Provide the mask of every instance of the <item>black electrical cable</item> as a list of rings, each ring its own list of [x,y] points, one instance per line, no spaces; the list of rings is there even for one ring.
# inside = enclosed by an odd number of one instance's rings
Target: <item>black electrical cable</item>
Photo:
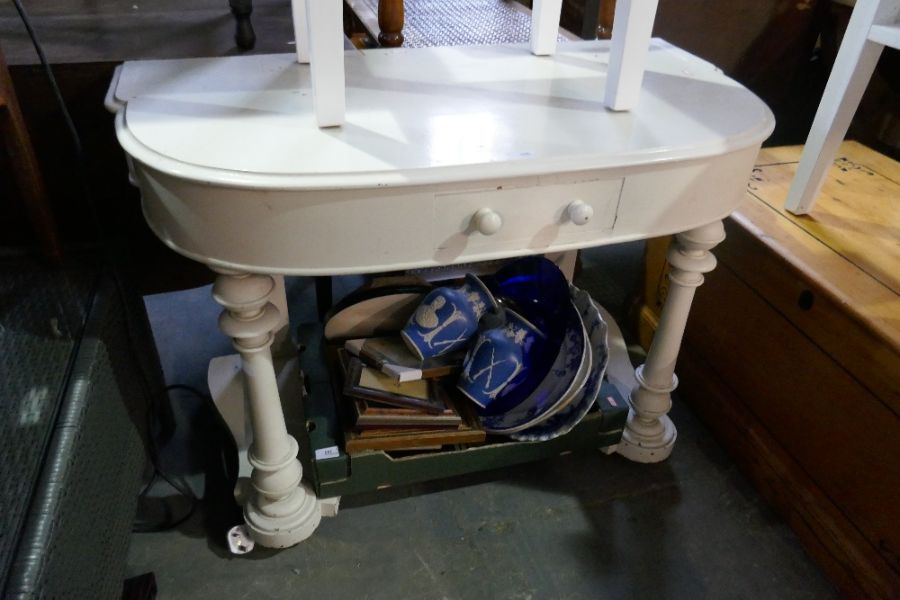
[[[233,488],[238,476],[238,465],[236,460],[228,460],[232,455],[236,456],[236,444],[226,424],[214,404],[212,397],[196,388],[185,384],[171,384],[166,387],[166,392],[177,390],[186,391],[196,396],[205,402],[211,414],[217,417],[217,424],[222,432],[227,432],[227,439],[220,455],[221,463],[220,467]],[[161,478],[177,491],[191,500],[191,506],[188,512],[180,518],[155,524],[135,524],[133,531],[138,532],[153,532],[166,530],[176,527],[191,517],[201,502],[188,487],[186,489],[171,479],[156,466],[153,475],[139,495],[139,499],[145,498],[156,478]],[[155,445],[155,439],[150,441],[154,445],[154,452],[158,455],[158,450]],[[147,427],[151,427],[149,421]]]
[[[166,391],[180,390],[188,392],[194,395],[204,401],[209,411],[209,414],[213,416],[219,431],[226,433],[225,445],[229,448],[224,448],[220,457],[222,462],[221,467],[221,472],[233,483],[237,481],[239,467],[236,460],[229,460],[229,449],[234,450],[231,454],[232,458],[237,455],[237,445],[230,429],[216,406],[212,397],[208,394],[192,386],[184,384],[171,384],[166,387]]]
[[[176,518],[168,518],[159,522],[147,523],[133,523],[132,531],[139,533],[159,532],[175,528],[193,516],[200,502],[189,486],[175,481],[163,472],[159,464],[159,450],[153,429],[153,411],[146,411],[147,420],[146,425],[147,433],[148,452],[153,470],[153,474],[137,497],[139,501],[144,500],[158,478],[161,479],[181,495],[189,500],[190,506],[186,513]],[[171,388],[166,388],[167,393]]]
[[[107,261],[113,266],[115,254],[109,245],[110,241],[106,235],[86,176],[87,166],[81,138],[57,82],[52,69],[27,13],[20,0],[12,0],[35,50],[69,132],[77,167],[77,174],[82,194],[87,205],[95,228],[102,242],[107,255]],[[136,523],[133,530],[137,532],[162,531],[176,527],[186,521],[195,513],[200,501],[188,486],[174,480],[160,468],[159,449],[154,433],[153,422],[154,410],[147,410],[147,431],[148,453],[153,470],[152,476],[139,494],[140,499],[144,499],[157,479],[161,479],[179,493],[190,501],[190,507],[186,514],[157,523]],[[113,267],[111,273],[124,308],[126,325],[126,334],[139,372],[143,391],[155,409],[159,410],[150,380],[136,351],[135,340],[132,332],[133,320],[128,307],[127,296],[117,270]],[[205,394],[187,386],[177,384],[166,389],[188,389],[202,398],[209,398]]]
[[[81,139],[61,92],[49,62],[40,43],[26,11],[20,0],[12,0],[35,50],[70,135],[71,140],[78,170],[78,177],[82,192],[88,204],[94,226],[98,234],[102,234],[103,228],[92,196],[89,192],[85,175],[86,163]]]

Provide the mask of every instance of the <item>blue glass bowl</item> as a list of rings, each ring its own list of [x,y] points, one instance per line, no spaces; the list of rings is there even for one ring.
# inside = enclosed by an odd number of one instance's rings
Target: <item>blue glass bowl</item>
[[[572,321],[579,317],[572,307],[569,292],[569,285],[564,275],[553,262],[541,256],[533,256],[516,260],[499,269],[494,276],[484,278],[485,283],[501,305],[514,310],[536,326],[546,337],[538,340],[524,357],[522,372],[505,387],[488,407],[479,411],[482,416],[495,416],[509,412],[531,396],[546,378],[558,357],[567,332],[577,325]]]
[[[569,285],[564,275],[554,263],[542,256],[530,256],[510,262],[484,281],[492,293],[511,308],[551,337],[561,338],[565,330],[565,325],[560,320],[569,302]]]

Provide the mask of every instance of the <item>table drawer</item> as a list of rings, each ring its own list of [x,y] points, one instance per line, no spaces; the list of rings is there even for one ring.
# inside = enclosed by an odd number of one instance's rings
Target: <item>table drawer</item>
[[[438,254],[458,256],[494,251],[529,249],[545,249],[558,244],[574,243],[595,238],[599,232],[611,230],[615,222],[623,182],[623,178],[617,178],[515,188],[500,187],[459,192],[437,193],[434,200],[433,236],[434,248]],[[582,220],[580,225],[573,218]]]

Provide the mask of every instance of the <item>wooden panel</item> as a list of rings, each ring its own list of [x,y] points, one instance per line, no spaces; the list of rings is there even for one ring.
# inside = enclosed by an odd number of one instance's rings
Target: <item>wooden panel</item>
[[[900,414],[900,301],[900,203],[900,164],[853,142],[845,142],[814,216],[798,217],[783,210],[783,201],[789,185],[788,174],[794,171],[802,146],[764,149],[760,154],[746,201],[733,216],[734,225],[728,231],[739,238],[725,243],[717,254],[731,263],[746,281],[883,400],[895,414]],[[805,307],[801,301],[800,294],[806,294]]]
[[[756,200],[745,203],[726,225],[729,240],[715,252],[720,260],[739,273],[741,278],[760,294],[835,361],[860,381],[896,415],[900,413],[900,348],[898,332],[891,328],[900,321],[900,299],[857,268],[810,236],[797,236],[793,226],[774,211]],[[791,253],[783,249],[791,245]]]
[[[22,200],[44,255],[54,265],[59,265],[62,260],[62,250],[53,215],[50,209],[38,161],[33,148],[30,135],[25,123],[13,83],[1,49],[0,51],[0,137]]]
[[[809,477],[798,463],[768,432],[762,422],[751,413],[741,398],[740,390],[728,385],[711,367],[686,347],[679,358],[680,395],[698,412],[758,491],[782,516],[798,536],[808,552],[846,598],[900,598],[900,582],[897,575],[847,517]]]
[[[896,162],[850,141],[844,145],[827,190],[837,190],[820,204],[828,217],[795,217],[781,208],[802,147],[768,148],[760,152],[745,201],[726,223],[728,238],[714,251],[721,265],[699,290],[678,367],[682,397],[694,405],[760,492],[783,514],[815,559],[846,595],[854,597],[900,597],[898,546],[900,539],[900,452],[900,297],[896,291],[897,259],[885,259],[886,253],[896,253],[900,220],[897,204],[900,171]],[[649,344],[667,289],[665,255],[668,238],[648,242],[645,270],[645,297],[639,323],[642,343]]]
[[[900,204],[900,163],[878,154],[855,142],[844,142],[827,179],[814,211],[810,215],[798,216],[786,212],[783,207],[787,191],[794,176],[802,147],[795,146],[769,150],[760,155],[759,167],[755,172],[751,193],[795,225],[871,276],[895,294],[900,294]],[[900,323],[894,323],[894,332],[900,331]]]
[[[644,279],[643,297],[637,325],[639,341],[644,349],[649,350],[668,291],[668,266],[666,262],[666,256],[671,239],[671,235],[647,240],[645,247],[643,280]]]
[[[856,525],[874,548],[878,549],[895,570],[900,570],[900,461],[900,439],[897,416],[751,289],[726,266],[719,266],[699,291],[685,341],[724,380],[734,383],[747,410],[764,423],[772,437],[803,467],[810,478]]]

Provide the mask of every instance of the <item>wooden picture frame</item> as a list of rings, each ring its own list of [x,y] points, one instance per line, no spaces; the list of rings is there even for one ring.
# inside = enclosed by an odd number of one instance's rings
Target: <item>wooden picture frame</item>
[[[449,409],[446,392],[437,384],[437,380],[423,380],[400,382],[375,368],[364,364],[358,358],[351,356],[341,349],[339,353],[341,362],[345,369],[345,374],[343,390],[344,395],[369,401],[373,401],[391,406],[410,408],[433,414],[441,414]]]

